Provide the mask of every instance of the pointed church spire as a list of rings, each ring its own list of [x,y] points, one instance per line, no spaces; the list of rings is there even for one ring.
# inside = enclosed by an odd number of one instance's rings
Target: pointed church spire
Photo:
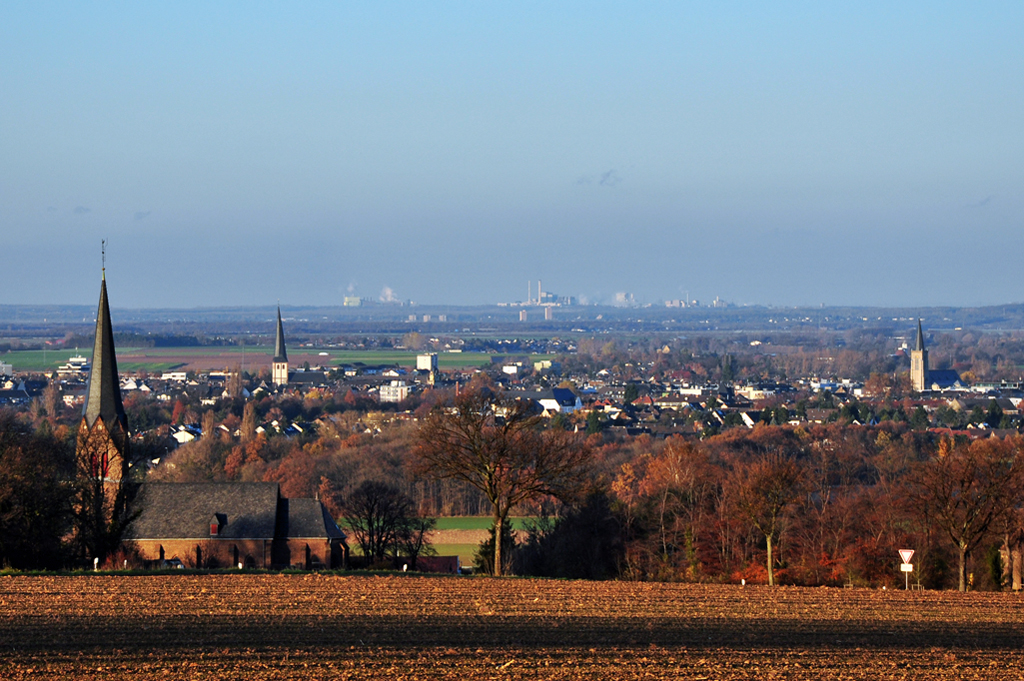
[[[284,335],[280,309],[278,304],[277,315],[277,323],[275,349],[275,354],[272,362],[280,362],[287,363],[288,361],[286,351]]]
[[[277,323],[275,349],[275,354],[272,360],[271,371],[271,379],[274,384],[278,386],[286,386],[289,381],[288,362],[280,310],[280,305],[278,305],[277,316]]]
[[[920,351],[924,350],[924,341],[922,327],[921,323],[921,319],[919,317],[918,322],[917,337],[916,341],[915,350]]]
[[[113,431],[118,423],[125,434],[128,430],[127,419],[122,403],[107,293],[104,268],[101,283],[100,297],[96,323],[94,347],[83,414],[87,427],[92,428],[98,417],[102,419],[108,431]]]

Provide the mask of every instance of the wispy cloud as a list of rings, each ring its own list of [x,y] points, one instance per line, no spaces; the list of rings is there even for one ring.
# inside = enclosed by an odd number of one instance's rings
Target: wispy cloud
[[[388,286],[384,286],[381,292],[380,297],[380,301],[386,303],[390,303],[397,302],[398,298],[396,297],[392,288]]]
[[[613,187],[621,183],[622,179],[614,168],[595,175],[588,175],[580,176],[576,181],[576,185],[588,185],[595,184],[606,187]]]
[[[73,213],[77,215],[82,215],[91,212],[91,208],[79,205],[73,209]]]
[[[995,197],[995,195],[990,195],[977,202],[967,204],[963,207],[970,209],[974,209],[986,207]]]
[[[151,211],[138,211],[134,213],[134,221],[141,221],[148,217],[151,213]]]

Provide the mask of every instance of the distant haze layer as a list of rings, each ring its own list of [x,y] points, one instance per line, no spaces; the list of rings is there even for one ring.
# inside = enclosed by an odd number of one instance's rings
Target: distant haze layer
[[[538,287],[593,303],[612,303],[620,293],[641,304],[682,298],[779,305],[980,305],[1024,300],[1018,255],[1024,251],[1024,40],[1024,4],[1004,2],[957,6],[916,3],[858,5],[674,3],[443,4],[383,2],[217,5],[182,1],[168,6],[8,3],[0,8],[0,240],[5,251],[0,286],[7,304],[94,304],[98,291],[101,239],[105,237],[112,305],[139,308],[287,304],[340,305],[346,296],[460,306],[521,300]]]

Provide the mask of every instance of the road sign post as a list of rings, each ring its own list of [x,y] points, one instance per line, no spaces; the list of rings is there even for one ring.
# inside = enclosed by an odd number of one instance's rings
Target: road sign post
[[[913,570],[913,566],[910,561],[916,551],[909,549],[900,549],[899,551],[902,561],[900,568],[905,575],[905,590],[909,590],[909,575]]]

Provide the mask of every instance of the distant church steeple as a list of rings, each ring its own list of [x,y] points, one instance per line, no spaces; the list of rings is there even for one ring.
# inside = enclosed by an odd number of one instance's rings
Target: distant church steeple
[[[96,324],[94,345],[83,416],[78,432],[77,454],[81,462],[93,478],[104,481],[117,481],[127,474],[129,435],[128,421],[122,402],[105,278],[104,266],[101,281],[100,296]]]
[[[915,346],[911,353],[911,366],[910,375],[913,391],[922,392],[926,389],[928,378],[929,369],[928,364],[928,351],[925,349],[923,332],[920,319],[918,320],[917,337]]]
[[[286,351],[284,334],[280,311],[280,307],[278,304],[277,315],[277,322],[275,346],[275,354],[272,360],[272,383],[280,386],[288,384],[288,360]]]

